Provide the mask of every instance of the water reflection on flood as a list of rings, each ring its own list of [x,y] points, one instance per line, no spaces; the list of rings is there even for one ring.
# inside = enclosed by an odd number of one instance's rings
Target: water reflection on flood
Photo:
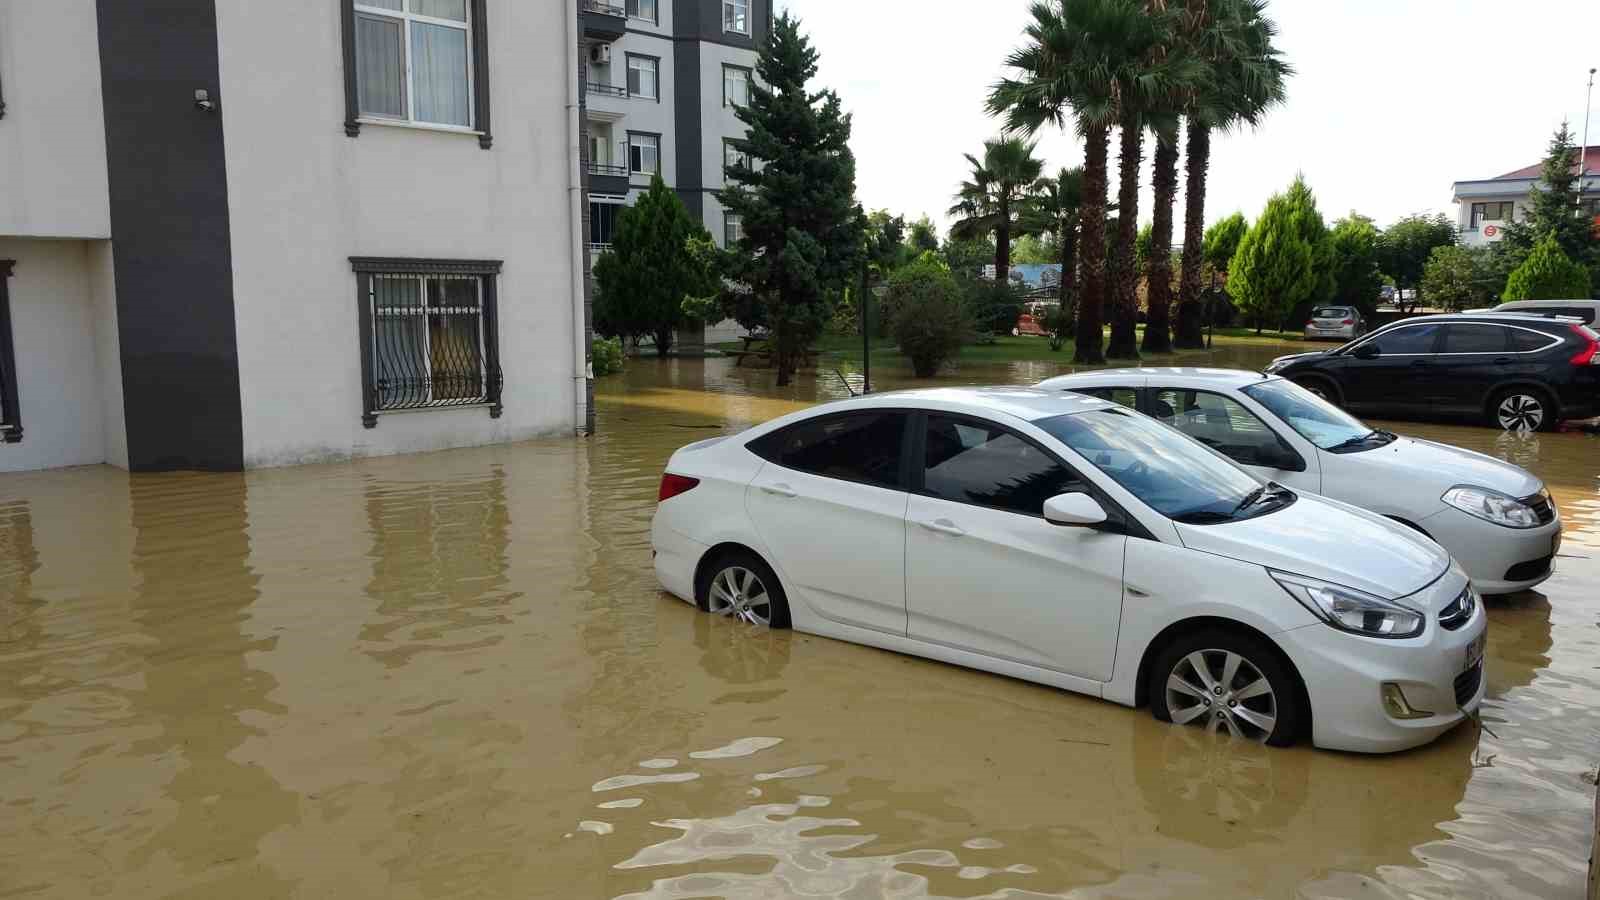
[[[1509,436],[1484,429],[1392,422],[1392,429],[1480,450],[1527,466],[1549,482],[1569,530],[1557,574],[1538,591],[1492,601],[1485,734],[1464,727],[1422,750],[1386,758],[1243,746],[1087,698],[893,654],[703,616],[658,592],[649,566],[648,525],[661,466],[672,448],[846,393],[832,373],[777,390],[768,372],[737,370],[723,361],[642,361],[602,384],[597,437],[240,475],[131,476],[103,467],[0,477],[0,897],[871,897],[1576,896],[1589,850],[1600,660],[1600,439],[1580,434]],[[1035,363],[965,369],[941,382],[1033,382],[1063,367]],[[1245,356],[1219,352],[1214,362],[1259,365],[1274,347]],[[878,387],[906,383],[905,373],[875,371]]]

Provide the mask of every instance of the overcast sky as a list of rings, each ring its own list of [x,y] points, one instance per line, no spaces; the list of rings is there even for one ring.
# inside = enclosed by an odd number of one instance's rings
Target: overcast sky
[[[1353,209],[1376,219],[1380,227],[1414,211],[1454,213],[1453,181],[1493,177],[1538,161],[1554,128],[1566,117],[1582,133],[1588,68],[1600,65],[1592,0],[1271,0],[1268,13],[1280,26],[1279,44],[1297,72],[1288,83],[1288,100],[1259,129],[1214,140],[1207,203],[1208,223],[1239,209],[1253,220],[1269,195],[1288,185],[1297,170],[1305,173],[1329,222]],[[858,193],[864,205],[917,217],[926,212],[942,225],[950,197],[967,167],[961,153],[977,153],[999,125],[983,113],[983,100],[1026,23],[1028,0],[777,0],[799,18],[821,54],[820,84],[834,88],[853,117],[853,148],[858,160]],[[1051,170],[1083,161],[1081,148],[1069,135],[1043,134],[1039,149]],[[1590,130],[1590,144],[1600,144],[1599,109]],[[1139,214],[1149,221],[1148,187]]]

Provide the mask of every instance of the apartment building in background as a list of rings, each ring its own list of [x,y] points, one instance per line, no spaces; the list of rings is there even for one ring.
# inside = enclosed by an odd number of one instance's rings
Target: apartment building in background
[[[581,0],[278,0],[269,4],[203,0],[20,0],[0,8],[0,472],[105,462],[134,470],[245,468],[493,443],[582,430],[590,416],[582,162],[578,130]]]
[[[632,203],[658,173],[722,247],[737,240],[741,230],[737,217],[725,211],[712,193],[724,186],[724,166],[738,162],[730,141],[747,133],[734,110],[748,101],[759,45],[771,31],[772,0],[582,0],[585,45],[583,117],[588,196],[588,239],[592,255],[608,250],[619,209]],[[710,326],[705,334],[679,334],[679,347],[691,351],[705,340],[725,339],[737,328],[731,322]]]
[[[1484,246],[1498,242],[1503,237],[1505,225],[1524,219],[1531,196],[1541,179],[1542,163],[1536,163],[1494,178],[1456,182],[1453,187],[1453,201],[1458,204],[1458,227],[1463,245],[1471,247]],[[1582,214],[1600,228],[1600,146],[1590,146],[1580,155],[1585,197]]]

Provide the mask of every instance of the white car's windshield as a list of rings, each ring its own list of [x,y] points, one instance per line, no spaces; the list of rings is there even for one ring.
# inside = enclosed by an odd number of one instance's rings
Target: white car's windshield
[[[1300,435],[1323,450],[1335,452],[1356,452],[1387,444],[1395,438],[1392,434],[1372,429],[1335,406],[1289,380],[1278,378],[1241,387],[1240,391],[1265,407]]]
[[[1230,521],[1270,512],[1294,500],[1294,494],[1276,485],[1263,485],[1252,476],[1196,442],[1156,420],[1119,408],[1108,408],[1044,419],[1034,423],[1067,445],[1159,513],[1177,521],[1198,524]]]

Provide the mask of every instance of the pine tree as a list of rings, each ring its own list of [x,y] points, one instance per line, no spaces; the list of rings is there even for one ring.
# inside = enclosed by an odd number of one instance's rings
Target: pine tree
[[[653,335],[657,353],[665,357],[671,348],[675,329],[684,323],[683,300],[713,291],[704,262],[690,252],[691,240],[710,241],[710,235],[689,213],[675,192],[666,186],[659,173],[633,206],[620,210],[611,249],[594,262],[594,277],[600,290],[595,314],[597,332],[629,338]]]
[[[729,214],[740,216],[743,235],[737,247],[729,248],[728,270],[731,277],[750,288],[772,333],[778,385],[788,385],[808,344],[819,335],[830,314],[833,300],[856,270],[863,245],[861,217],[855,199],[855,160],[848,146],[851,124],[833,90],[808,91],[807,84],[816,75],[818,54],[791,15],[786,12],[775,20],[770,38],[761,49],[748,105],[736,109],[737,118],[750,129],[746,138],[733,140],[734,149],[753,158],[754,165],[726,167],[727,187],[715,195]]]
[[[1589,297],[1590,281],[1588,270],[1564,254],[1555,233],[1549,233],[1539,242],[1521,265],[1510,273],[1502,299],[1508,302],[1519,300],[1580,299]]]
[[[1253,317],[1259,334],[1266,322],[1279,323],[1287,312],[1302,301],[1316,301],[1332,293],[1329,244],[1324,223],[1302,178],[1298,177],[1287,193],[1271,196],[1260,218],[1241,240],[1229,268],[1228,289],[1241,311]]]
[[[1564,254],[1571,260],[1586,261],[1596,248],[1596,242],[1590,222],[1576,214],[1577,166],[1579,152],[1567,123],[1563,123],[1552,137],[1543,167],[1539,184],[1531,193],[1522,218],[1506,227],[1503,242],[1508,249],[1519,248],[1526,254],[1547,235],[1552,235]]]

